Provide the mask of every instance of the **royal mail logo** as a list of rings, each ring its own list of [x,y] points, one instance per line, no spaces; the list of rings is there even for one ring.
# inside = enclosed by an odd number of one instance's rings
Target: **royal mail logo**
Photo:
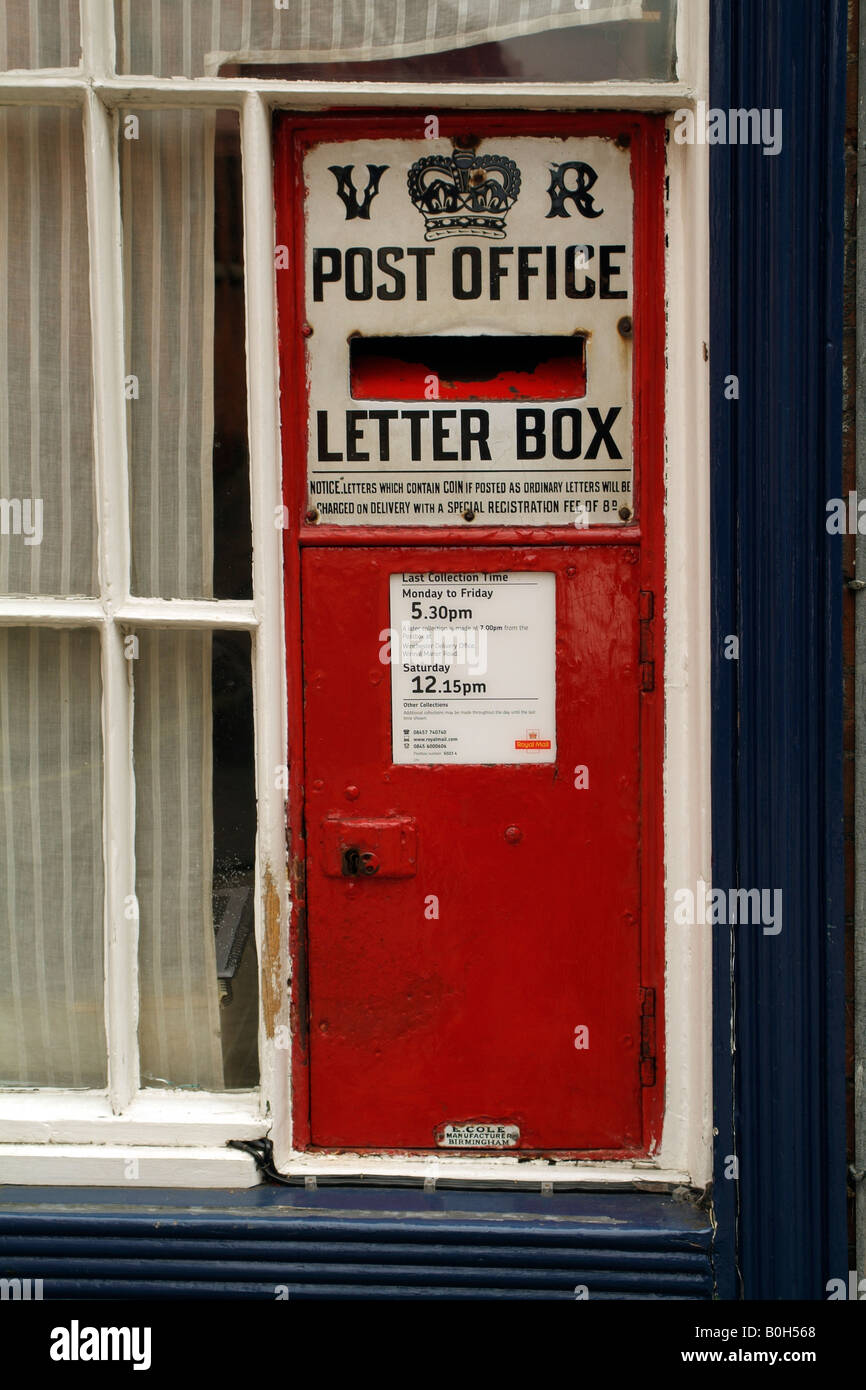
[[[408,175],[408,187],[411,200],[425,218],[425,240],[435,240],[454,235],[471,235],[500,239],[506,236],[505,218],[520,192],[521,178],[518,166],[508,157],[498,155],[478,156],[473,150],[457,148],[452,156],[434,155],[424,157],[411,166]]]
[[[538,730],[527,730],[525,739],[515,740],[514,747],[520,750],[546,750],[551,748],[551,740],[540,739],[540,734]]]

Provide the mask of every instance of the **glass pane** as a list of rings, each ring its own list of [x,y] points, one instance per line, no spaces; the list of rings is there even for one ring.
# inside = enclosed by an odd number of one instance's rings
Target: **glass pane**
[[[76,67],[80,64],[79,0],[14,0],[0,7],[0,70]]]
[[[103,996],[102,741],[101,737],[99,637],[94,631],[0,630],[0,841],[3,867],[0,879],[0,1085],[99,1087],[106,1085],[106,1049]]]
[[[0,108],[0,592],[89,595],[98,591],[92,440],[91,349],[83,144],[80,112],[51,108]]]
[[[141,1011],[140,1028],[142,1083],[214,1090],[251,1087],[257,1084],[258,972],[253,927],[255,844],[255,794],[250,642],[248,633],[139,632],[139,649],[133,668],[135,686],[136,878],[140,912]]]
[[[330,80],[444,81],[453,79],[535,81],[669,80],[675,76],[675,0],[521,0],[520,5],[491,0],[360,0],[351,6],[340,0],[275,5],[274,0],[193,0],[182,7],[169,0],[115,0],[119,71],[167,76],[234,75],[240,61],[273,76],[277,64],[285,77]]]
[[[238,114],[231,112],[165,110],[122,113],[121,180],[126,275],[127,399],[132,528],[132,589],[136,594],[186,598],[242,598],[251,596],[251,534],[247,447],[243,261]]]

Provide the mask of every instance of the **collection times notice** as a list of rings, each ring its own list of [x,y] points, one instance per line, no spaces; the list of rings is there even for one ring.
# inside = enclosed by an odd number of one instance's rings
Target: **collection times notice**
[[[515,764],[555,762],[556,750],[555,715],[555,574],[522,572],[393,574],[390,579],[390,655],[392,710],[392,756],[395,763]]]

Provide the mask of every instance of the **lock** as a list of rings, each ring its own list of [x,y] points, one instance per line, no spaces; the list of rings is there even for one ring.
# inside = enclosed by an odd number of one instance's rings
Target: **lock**
[[[413,877],[416,870],[417,843],[415,820],[411,817],[396,816],[379,818],[352,817],[348,818],[328,817],[322,822],[323,873],[332,878],[377,878],[384,879]]]
[[[342,849],[341,858],[341,873],[347,877],[353,877],[358,875],[360,871],[360,855],[357,847],[347,847]]]
[[[342,849],[341,858],[341,872],[344,877],[371,876],[377,873],[380,866],[380,861],[377,855],[372,851],[360,851],[357,847],[351,846]]]

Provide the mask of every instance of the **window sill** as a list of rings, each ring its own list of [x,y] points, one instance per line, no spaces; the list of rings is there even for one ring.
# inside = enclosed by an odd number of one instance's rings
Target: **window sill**
[[[308,1179],[327,1185],[371,1182],[378,1185],[390,1182],[480,1185],[510,1190],[529,1189],[603,1189],[628,1192],[665,1192],[694,1185],[687,1171],[660,1164],[650,1159],[601,1161],[579,1160],[529,1160],[508,1156],[428,1156],[384,1157],[369,1155],[296,1153],[290,1156],[279,1168],[285,1177],[301,1181]]]
[[[258,1185],[260,1178],[253,1159],[244,1153],[221,1146],[175,1146],[100,1144],[0,1144],[0,1184],[74,1187],[163,1188],[245,1188]]]
[[[0,1093],[0,1153],[8,1146],[31,1146],[37,1155],[47,1145],[184,1146],[224,1145],[229,1139],[251,1139],[265,1136],[269,1124],[262,1116],[257,1091],[221,1094],[154,1090],[142,1091],[120,1116],[113,1113],[106,1093],[36,1090]]]

